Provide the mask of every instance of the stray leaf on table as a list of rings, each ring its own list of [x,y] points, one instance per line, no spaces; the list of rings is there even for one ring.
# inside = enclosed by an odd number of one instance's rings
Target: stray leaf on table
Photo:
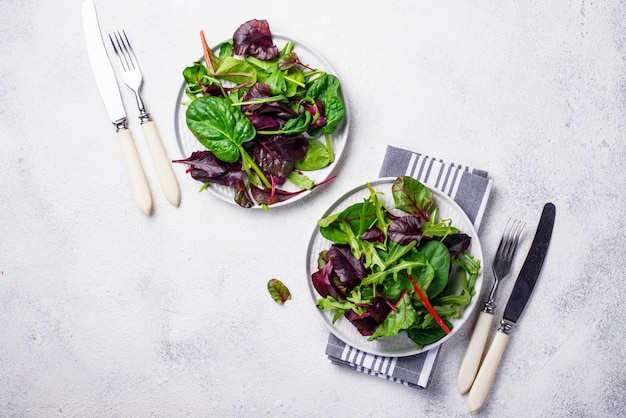
[[[287,300],[291,299],[291,294],[289,290],[280,280],[273,278],[268,281],[267,287],[270,294],[276,303],[280,304],[284,304]]]

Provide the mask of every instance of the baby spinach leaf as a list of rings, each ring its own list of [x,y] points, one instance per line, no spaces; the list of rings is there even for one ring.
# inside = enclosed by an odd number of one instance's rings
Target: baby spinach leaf
[[[339,97],[338,91],[340,86],[340,82],[336,76],[329,74],[325,74],[315,80],[307,92],[307,95],[317,101],[321,101],[324,113],[327,119],[326,124],[322,129],[323,133],[328,135],[333,133],[345,116],[345,109]]]
[[[326,167],[330,162],[328,151],[324,145],[319,140],[309,140],[307,152],[304,158],[296,162],[295,168],[298,170],[309,171],[314,171]],[[310,115],[307,111],[306,114]]]
[[[192,66],[186,67],[183,71],[183,76],[186,82],[192,84],[196,84],[200,80],[207,74],[206,67],[200,62],[195,62]]]
[[[428,297],[432,299],[440,293],[447,285],[450,272],[450,254],[445,245],[437,241],[428,241],[419,246],[419,250],[426,258],[434,270],[434,277],[427,290]]]
[[[435,322],[430,322],[427,326],[423,327],[416,322],[407,331],[407,335],[410,339],[418,344],[418,346],[425,346],[433,343],[444,337],[447,333]],[[443,321],[449,329],[453,328],[452,324],[444,318]]]
[[[201,97],[191,102],[186,112],[186,118],[189,129],[196,137],[200,143],[213,152],[218,159],[227,162],[235,162],[240,158],[241,144],[254,139],[256,132],[251,122],[238,108],[231,106],[228,100],[211,96]]]

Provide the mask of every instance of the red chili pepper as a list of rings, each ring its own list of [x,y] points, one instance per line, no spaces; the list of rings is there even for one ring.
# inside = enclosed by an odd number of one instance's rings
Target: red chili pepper
[[[436,312],[430,303],[426,296],[419,287],[417,283],[409,276],[409,279],[413,286],[421,301],[426,308],[433,317],[437,323],[446,334],[450,334],[450,330],[441,318]]]

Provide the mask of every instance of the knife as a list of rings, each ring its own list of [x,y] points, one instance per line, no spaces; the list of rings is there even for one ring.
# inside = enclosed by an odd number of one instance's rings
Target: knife
[[[475,380],[470,390],[467,403],[469,412],[474,412],[482,406],[488,394],[509,338],[509,333],[517,323],[530,297],[540,273],[550,243],[555,217],[555,206],[551,203],[546,203],[543,209],[537,230],[526,259],[521,269],[512,291],[504,312],[499,328],[487,353],[481,365]]]
[[[108,114],[113,124],[116,128],[116,134],[120,146],[134,199],[139,208],[146,214],[150,214],[152,207],[152,199],[146,178],[130,131],[127,127],[127,118],[114,72],[103,42],[97,16],[95,6],[92,0],[85,0],[82,5],[82,13],[85,38],[90,62],[98,88]]]

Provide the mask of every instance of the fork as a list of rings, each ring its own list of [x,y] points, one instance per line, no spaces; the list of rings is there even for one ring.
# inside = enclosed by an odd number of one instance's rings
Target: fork
[[[126,33],[122,30],[109,35],[113,48],[118,59],[122,70],[122,78],[125,84],[134,92],[138,108],[140,113],[139,117],[144,135],[155,167],[160,185],[168,201],[175,206],[179,206],[180,202],[180,190],[169,158],[164,147],[156,126],[150,115],[146,110],[145,106],[141,97],[140,92],[143,81],[143,77],[133,50],[127,37]]]
[[[494,282],[487,301],[484,305],[483,309],[479,314],[469,345],[461,366],[457,380],[457,389],[462,394],[466,393],[472,385],[478,369],[494,314],[496,290],[500,281],[507,277],[510,273],[513,257],[516,251],[525,223],[513,218],[507,224],[503,232],[502,237],[495,255],[492,267]]]

